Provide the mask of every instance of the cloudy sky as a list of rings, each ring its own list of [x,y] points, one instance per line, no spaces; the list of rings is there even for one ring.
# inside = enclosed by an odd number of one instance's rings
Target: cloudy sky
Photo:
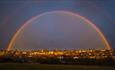
[[[115,48],[115,19],[114,21],[115,15],[115,1],[113,0],[1,0],[0,3],[0,49],[3,49],[7,47],[11,39],[18,29],[27,21],[33,17],[42,13],[51,11],[60,10],[68,11],[73,12],[85,17],[86,18],[93,22],[103,33],[107,39],[112,48]]]

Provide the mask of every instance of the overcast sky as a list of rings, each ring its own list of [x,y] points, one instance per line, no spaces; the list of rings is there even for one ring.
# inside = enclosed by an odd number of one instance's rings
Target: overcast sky
[[[0,3],[0,48],[2,49],[7,47],[11,39],[16,32],[26,21],[30,19],[34,16],[38,15],[45,12],[59,10],[63,10],[73,12],[85,17],[91,21],[100,28],[101,32],[102,31],[109,42],[112,48],[115,48],[115,26],[115,19],[114,21],[115,15],[115,1],[113,0],[35,0],[31,1],[23,0],[1,0]]]

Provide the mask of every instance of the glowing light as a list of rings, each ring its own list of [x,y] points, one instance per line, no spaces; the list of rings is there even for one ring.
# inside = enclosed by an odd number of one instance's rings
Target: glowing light
[[[21,32],[21,30],[22,32],[24,28],[29,24],[35,20],[38,19],[43,16],[47,14],[59,12],[66,14],[72,15],[73,16],[78,17],[85,21],[86,22],[88,23],[85,23],[89,25],[93,27],[91,28],[94,28],[100,36],[102,39],[103,43],[105,43],[106,47],[106,49],[111,49],[111,48],[108,42],[103,34],[99,29],[100,28],[96,27],[97,26],[90,21],[84,17],[79,15],[80,14],[71,13],[73,12],[61,11],[53,11],[51,12],[47,12],[34,17],[26,22],[25,24],[24,22],[24,25],[20,27],[20,28],[15,34],[11,40],[7,48],[6,49],[6,50],[10,50],[13,46],[16,40],[16,39]]]

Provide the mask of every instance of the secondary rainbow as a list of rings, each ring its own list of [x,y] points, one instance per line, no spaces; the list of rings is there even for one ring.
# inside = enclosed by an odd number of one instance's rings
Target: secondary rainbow
[[[102,38],[102,42],[106,45],[106,49],[109,49],[107,50],[111,49],[111,48],[107,40],[104,35],[98,27],[90,21],[84,17],[78,14],[66,11],[49,11],[51,12],[46,12],[31,18],[31,19],[24,23],[14,35],[11,40],[7,48],[5,49],[9,51],[9,49],[10,51],[13,46],[16,40],[16,39],[21,32],[21,30],[22,32],[25,27],[26,29],[26,26],[35,20],[38,19],[43,16],[47,14],[56,13],[60,13],[58,12],[62,13],[67,14],[77,17],[78,17],[85,21],[86,22],[88,23],[85,23],[89,25],[93,27],[91,28],[94,28],[100,36]]]

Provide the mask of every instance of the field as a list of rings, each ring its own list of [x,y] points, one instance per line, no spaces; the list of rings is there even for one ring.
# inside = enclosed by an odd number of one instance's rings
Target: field
[[[48,64],[50,65],[46,64],[34,64],[30,63],[32,64],[21,63],[23,64],[19,63],[0,63],[0,70],[115,70],[115,67],[113,66],[93,66],[89,65],[91,66],[87,65],[52,65]]]

